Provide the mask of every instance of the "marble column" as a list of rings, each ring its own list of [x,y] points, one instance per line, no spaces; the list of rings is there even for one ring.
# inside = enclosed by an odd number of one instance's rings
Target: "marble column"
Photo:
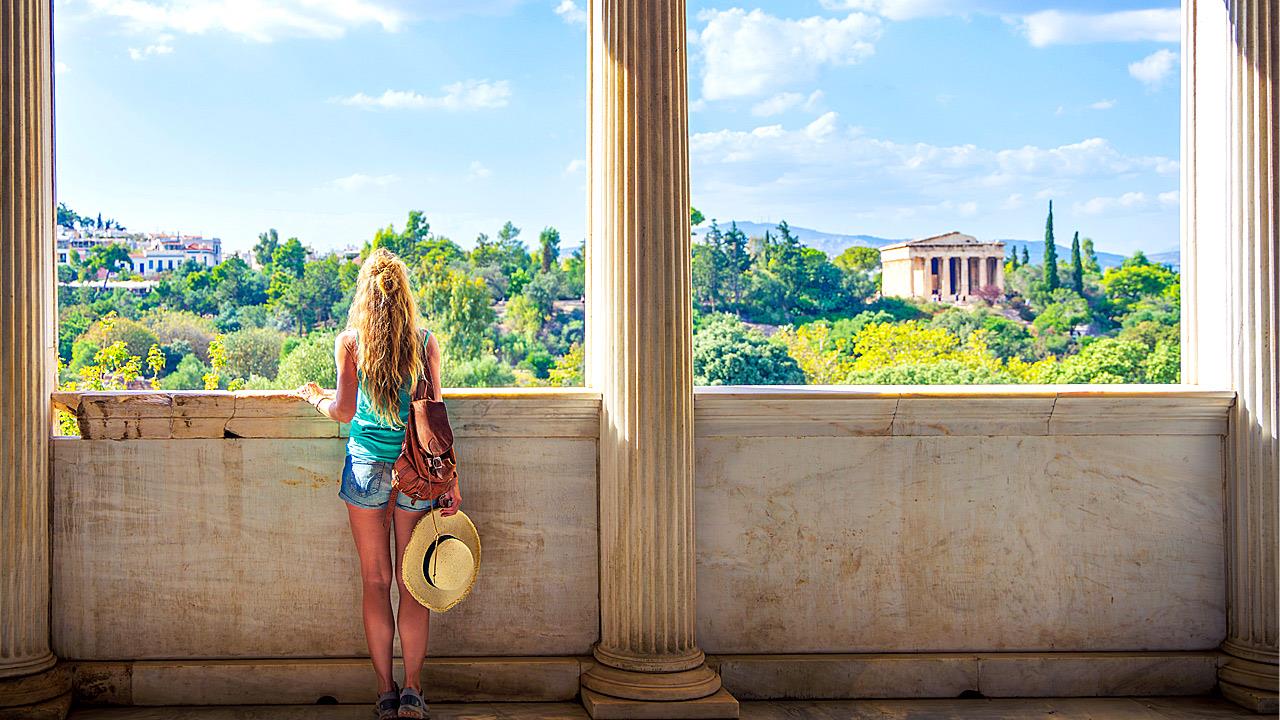
[[[969,258],[965,256],[958,257],[959,273],[959,287],[956,295],[962,297],[966,297],[971,293],[970,280]]]
[[[980,257],[977,262],[978,272],[978,289],[984,289],[990,285],[989,271],[989,267],[988,259],[984,257]]]
[[[594,650],[596,664],[581,677],[583,703],[592,717],[737,717],[738,707],[695,643],[695,556],[693,506],[693,404],[685,5],[684,1],[592,0],[589,15],[589,119],[588,382],[602,394],[599,458],[600,589],[601,637]]]
[[[0,718],[64,718],[70,705],[70,683],[66,669],[58,666],[50,649],[48,459],[55,358],[52,115],[51,4],[49,0],[0,0],[0,285],[0,570]]]
[[[952,277],[952,258],[948,256],[941,257],[942,275],[942,297],[948,297],[952,296],[956,293]]]
[[[1230,656],[1218,672],[1223,695],[1257,712],[1276,714],[1278,673],[1277,582],[1277,486],[1280,481],[1280,403],[1277,399],[1280,364],[1278,309],[1280,254],[1280,106],[1280,60],[1280,10],[1273,0],[1234,0],[1230,3],[1233,46],[1231,196],[1233,203],[1228,249],[1228,321],[1231,338],[1230,375],[1237,394],[1227,442],[1228,472],[1226,489],[1228,592],[1227,638],[1221,648]]]

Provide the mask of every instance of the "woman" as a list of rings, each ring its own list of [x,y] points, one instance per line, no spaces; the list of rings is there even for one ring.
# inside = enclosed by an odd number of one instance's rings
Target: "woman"
[[[363,623],[380,694],[376,707],[379,718],[429,718],[420,690],[420,673],[428,646],[429,613],[406,589],[388,550],[386,512],[392,493],[392,467],[399,454],[413,386],[428,366],[432,380],[440,378],[441,360],[439,344],[428,331],[420,329],[406,265],[391,251],[375,249],[361,265],[347,329],[336,338],[337,390],[332,400],[312,381],[297,392],[332,420],[351,423],[339,495],[345,502],[360,564],[363,587]],[[432,506],[431,501],[417,501],[397,492],[393,514],[396,557],[400,559],[417,523]],[[399,588],[398,624],[405,668],[404,688],[397,688],[392,676],[392,645],[397,624],[391,615],[390,588],[393,572]],[[456,489],[434,503],[444,516],[457,513],[462,496]],[[440,400],[439,382],[432,382],[433,399]]]

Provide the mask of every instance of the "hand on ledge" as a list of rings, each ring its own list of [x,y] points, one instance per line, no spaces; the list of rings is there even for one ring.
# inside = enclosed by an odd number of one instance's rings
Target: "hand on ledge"
[[[316,382],[308,382],[297,389],[294,394],[310,403],[314,405],[320,398],[326,397],[326,395],[321,387]]]

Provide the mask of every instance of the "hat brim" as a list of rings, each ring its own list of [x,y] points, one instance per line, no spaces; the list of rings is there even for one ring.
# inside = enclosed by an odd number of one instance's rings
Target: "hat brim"
[[[434,522],[426,514],[417,524],[401,559],[400,573],[404,584],[416,601],[434,612],[445,612],[466,598],[477,580],[481,557],[481,546],[478,533],[473,523],[465,513],[460,511],[450,516],[441,516],[439,509],[433,509],[428,514],[435,515]],[[450,535],[462,541],[471,551],[473,566],[469,579],[465,586],[449,590],[443,590],[432,585],[427,581],[423,568],[427,550],[435,540],[437,526],[441,535]]]

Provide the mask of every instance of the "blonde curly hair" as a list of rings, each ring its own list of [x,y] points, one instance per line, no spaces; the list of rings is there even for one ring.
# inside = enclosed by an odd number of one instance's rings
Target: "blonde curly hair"
[[[400,427],[400,390],[423,376],[426,360],[419,320],[406,265],[398,256],[384,248],[377,248],[364,260],[359,272],[356,289],[349,314],[348,327],[357,333],[356,363],[361,375],[361,389],[368,397],[375,415],[381,423],[394,427]]]

